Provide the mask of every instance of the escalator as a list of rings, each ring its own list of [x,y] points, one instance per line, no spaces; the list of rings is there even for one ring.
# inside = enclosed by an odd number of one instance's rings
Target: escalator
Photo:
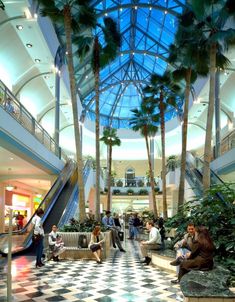
[[[203,197],[203,168],[204,164],[202,159],[193,156],[191,152],[187,152],[186,159],[186,178],[189,184],[194,192],[195,196],[199,199]],[[224,183],[216,173],[211,170],[210,169],[211,185],[213,185],[224,184]],[[219,196],[221,200],[224,197],[220,196]]]
[[[72,160],[65,165],[63,170],[39,206],[44,209],[44,214],[42,218],[45,233],[49,233],[53,224],[60,226],[68,222],[69,219],[73,217],[76,212],[78,201],[77,169],[75,164]],[[12,242],[12,254],[14,254],[25,250],[31,247],[32,243],[32,233],[33,231],[32,218],[36,215],[34,214],[22,230],[13,233]],[[0,236],[0,251],[3,255],[8,253],[8,238],[7,233],[2,233]],[[87,161],[84,167],[83,174],[84,172],[84,182],[86,181],[89,171],[91,167],[91,163]]]

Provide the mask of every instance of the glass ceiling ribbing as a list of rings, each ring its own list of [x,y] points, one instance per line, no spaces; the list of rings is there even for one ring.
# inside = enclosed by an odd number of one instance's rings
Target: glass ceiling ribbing
[[[117,128],[129,128],[129,119],[133,113],[129,110],[139,107],[141,100],[141,94],[142,88],[149,82],[150,75],[154,72],[162,75],[167,68],[166,59],[168,55],[168,47],[174,40],[174,36],[176,29],[176,16],[182,12],[184,0],[159,0],[155,1],[145,0],[106,0],[101,1],[94,1],[94,6],[99,14],[100,18],[100,23],[105,16],[111,17],[117,22],[122,38],[122,45],[117,57],[112,63],[104,68],[100,73],[100,121],[103,126],[111,126]],[[94,121],[95,118],[94,79],[89,58],[82,63],[77,63],[76,69],[76,75],[79,95],[84,108],[85,115]],[[166,120],[169,120],[177,114],[172,110],[166,114]]]

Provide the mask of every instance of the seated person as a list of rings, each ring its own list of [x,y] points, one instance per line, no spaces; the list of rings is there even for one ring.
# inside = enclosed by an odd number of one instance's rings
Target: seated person
[[[89,244],[88,246],[94,255],[96,259],[98,264],[101,264],[101,256],[102,244],[104,243],[105,239],[105,237],[103,233],[101,233],[100,226],[95,226],[95,227],[91,235],[91,239]]]
[[[187,259],[183,259],[181,258],[179,259],[180,265],[178,279],[179,283],[183,275],[187,273],[191,270],[199,270],[201,269],[206,270],[204,269],[209,270],[213,268],[213,263],[214,245],[212,240],[207,229],[205,227],[201,227],[197,229],[197,241],[194,241],[193,246],[192,244],[191,252]]]
[[[119,249],[121,252],[125,252],[121,244],[120,239],[118,235],[118,230],[116,226],[115,225],[113,217],[112,218],[111,213],[110,211],[106,211],[106,215],[102,218],[102,222],[111,232],[112,240],[114,249],[115,248],[117,243]]]
[[[151,261],[151,259],[152,258],[148,257],[148,251],[153,250],[159,250],[161,247],[161,237],[159,232],[157,228],[155,227],[154,226],[154,222],[152,221],[150,221],[146,223],[146,229],[150,231],[149,234],[149,240],[147,241],[141,241],[140,243],[140,247],[142,254],[142,255],[145,259],[141,262],[144,263],[148,266]]]
[[[59,255],[63,253],[65,251],[64,244],[64,243],[61,236],[57,233],[57,226],[55,225],[52,226],[52,230],[49,234],[48,241],[49,239],[49,247],[52,253],[53,260],[58,262],[59,260]]]
[[[197,236],[195,231],[195,227],[194,223],[190,222],[189,222],[187,226],[187,232],[184,236],[182,240],[178,241],[174,246],[174,247],[176,250],[176,260],[173,261],[169,264],[176,266],[177,266],[176,270],[177,276],[179,273],[179,269],[178,264],[179,266],[179,261],[180,257],[186,259],[190,256],[191,250],[193,243],[197,240]],[[176,280],[172,280],[172,283],[177,283],[178,281],[178,277]]]
[[[164,225],[164,220],[161,216],[158,221],[158,228],[161,238],[161,242],[163,250],[165,248],[165,244],[164,242],[166,238],[165,234],[166,232]]]

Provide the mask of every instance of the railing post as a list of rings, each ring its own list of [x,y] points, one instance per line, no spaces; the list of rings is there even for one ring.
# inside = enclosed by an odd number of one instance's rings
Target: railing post
[[[7,302],[11,302],[12,300],[12,276],[11,272],[12,256],[12,209],[10,209],[9,214],[9,223],[8,240],[8,250],[7,265],[8,263],[7,270]]]

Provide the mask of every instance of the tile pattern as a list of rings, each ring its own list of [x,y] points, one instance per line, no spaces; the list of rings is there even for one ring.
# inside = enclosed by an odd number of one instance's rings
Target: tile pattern
[[[175,278],[175,274],[170,274],[155,267],[151,266],[146,266],[140,263],[138,242],[127,242],[126,245],[127,254],[113,249],[109,258],[100,265],[93,261],[78,260],[74,261],[68,261],[64,260],[58,263],[52,262],[47,262],[45,266],[39,269],[34,268],[34,257],[30,256],[20,256],[13,260],[12,271],[12,275],[13,301],[35,302],[40,301],[69,301],[74,302],[78,301],[91,302],[125,302],[129,301],[142,302],[169,302],[182,300],[182,295],[178,285],[171,285],[170,280]],[[0,268],[0,302],[6,301],[6,265]]]

